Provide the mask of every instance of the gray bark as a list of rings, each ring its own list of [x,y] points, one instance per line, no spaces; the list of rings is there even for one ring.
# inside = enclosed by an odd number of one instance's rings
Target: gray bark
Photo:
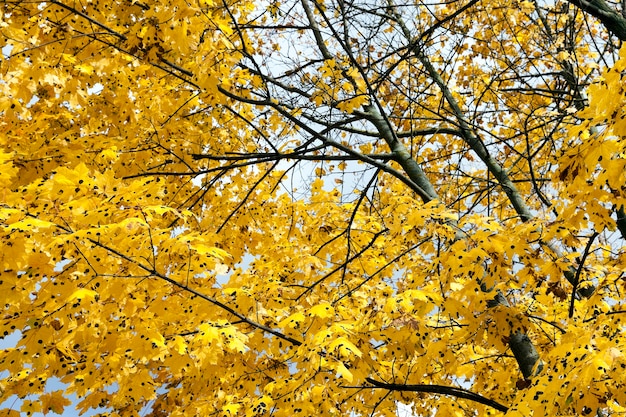
[[[626,41],[626,18],[621,14],[612,9],[604,0],[567,0],[572,4],[578,7],[582,10],[597,18],[604,26],[622,41]]]
[[[528,379],[540,373],[543,367],[543,366],[540,362],[535,371],[535,365],[539,362],[540,358],[539,355],[532,342],[526,334],[518,330],[510,336],[509,342],[509,346],[516,360],[525,379]]]

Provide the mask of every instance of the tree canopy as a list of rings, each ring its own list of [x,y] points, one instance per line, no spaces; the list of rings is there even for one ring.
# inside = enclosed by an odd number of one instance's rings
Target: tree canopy
[[[0,214],[2,315],[0,337],[18,336],[18,343],[0,350],[0,401],[7,416],[98,409],[111,416],[288,416],[503,415],[623,415],[626,410],[625,276],[626,270],[626,50],[626,5],[602,0],[456,0],[445,2],[362,0],[30,1],[4,0],[0,25]]]

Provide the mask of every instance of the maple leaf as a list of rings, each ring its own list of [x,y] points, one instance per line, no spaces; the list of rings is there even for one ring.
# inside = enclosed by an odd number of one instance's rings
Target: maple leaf
[[[58,390],[48,393],[42,394],[39,398],[41,402],[43,413],[47,415],[50,411],[56,414],[63,414],[65,407],[71,405],[71,401],[65,397],[63,391]]]

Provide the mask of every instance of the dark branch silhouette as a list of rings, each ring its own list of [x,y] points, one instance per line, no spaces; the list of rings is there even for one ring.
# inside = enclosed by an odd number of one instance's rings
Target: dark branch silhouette
[[[366,378],[366,381],[373,385],[376,388],[387,389],[391,391],[418,392],[452,396],[465,399],[489,406],[501,412],[507,412],[509,408],[497,402],[465,389],[454,387],[440,385],[418,384],[404,384],[386,383],[370,378]]]

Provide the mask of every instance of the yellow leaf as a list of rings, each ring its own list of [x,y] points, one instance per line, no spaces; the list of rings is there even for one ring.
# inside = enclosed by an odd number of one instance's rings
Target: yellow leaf
[[[281,327],[286,327],[295,328],[299,327],[300,323],[304,321],[305,317],[303,313],[301,312],[297,312],[282,320],[278,325]]]
[[[339,348],[339,350],[342,355],[346,355],[348,352],[360,357],[362,356],[362,352],[351,342],[347,339],[343,337],[339,337],[341,338],[336,339],[329,345],[329,349],[332,350]]]
[[[33,400],[24,400],[21,405],[20,409],[24,414],[29,416],[35,413],[41,412],[43,411],[40,402]]]
[[[177,211],[173,208],[166,206],[148,206],[143,208],[145,209],[143,210],[153,212],[156,214],[161,215],[165,213],[174,212],[172,213],[177,213]]]
[[[118,155],[118,151],[116,146],[113,146],[113,147],[102,150],[99,155],[101,159],[102,158],[110,161],[116,159]]]
[[[207,255],[212,256],[220,260],[224,260],[225,258],[229,256],[228,252],[216,247],[206,245],[202,243],[193,243],[189,246],[201,255]]]
[[[15,167],[12,161],[14,156],[10,153],[5,153],[0,150],[0,187],[10,187],[13,180],[19,172],[19,168]]]
[[[165,347],[165,340],[164,336],[159,333],[156,333],[149,338],[149,341],[153,343],[156,347]]]
[[[185,340],[182,336],[175,336],[171,344],[175,351],[177,351],[180,355],[184,355],[186,353],[187,349],[187,344]]]
[[[54,223],[36,218],[28,217],[22,220],[8,225],[7,228],[9,230],[30,231],[35,230],[42,228],[48,228],[56,226]]]
[[[247,349],[245,342],[247,341],[247,336],[240,332],[236,328],[232,326],[224,327],[220,332],[222,336],[227,342],[227,346],[229,350],[236,352],[242,353],[246,351]]]
[[[311,390],[311,399],[316,403],[318,403],[322,400],[324,391],[326,390],[326,386],[315,385]]]
[[[91,74],[94,72],[94,68],[90,65],[86,64],[78,64],[73,67],[79,71],[79,72],[90,75]]]
[[[81,288],[72,293],[68,299],[68,301],[81,300],[91,300],[95,299],[98,295],[99,294],[95,291],[85,288]]]
[[[77,58],[73,55],[71,54],[63,53],[62,55],[61,53],[61,58],[71,64],[77,62]]]
[[[70,400],[63,396],[63,391],[53,391],[55,392],[45,393],[40,396],[41,403],[44,414],[50,411],[56,414],[63,414],[64,408],[72,404]]]
[[[324,318],[333,317],[335,313],[333,306],[329,302],[324,302],[309,309],[309,314],[317,317]]]
[[[205,344],[210,344],[214,341],[217,341],[221,340],[220,331],[219,333],[219,328],[209,323],[202,323],[198,328],[198,334],[196,338],[201,341]]]
[[[353,380],[353,374],[347,369],[343,363],[337,361],[336,370],[341,377],[346,380],[346,381],[351,383]]]
[[[240,404],[232,403],[231,404],[225,405],[222,409],[223,412],[233,415],[236,415],[241,407],[241,405]]]

